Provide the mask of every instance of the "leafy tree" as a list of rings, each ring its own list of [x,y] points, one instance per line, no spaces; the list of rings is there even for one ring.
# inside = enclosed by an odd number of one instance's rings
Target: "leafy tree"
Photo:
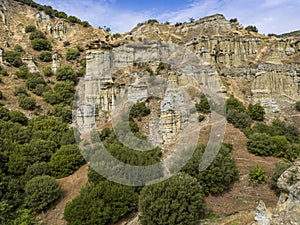
[[[40,60],[44,62],[48,62],[52,61],[52,53],[49,51],[41,51],[37,56]]]
[[[237,99],[232,96],[230,98],[226,100],[226,111],[228,112],[230,110],[235,110],[239,112],[246,112],[246,109],[242,102],[241,102]]]
[[[253,25],[250,25],[246,27],[245,30],[253,32],[256,32],[257,34],[258,30],[257,27]]]
[[[71,49],[73,48],[69,49],[68,48],[66,55],[66,60],[70,61],[73,60],[77,59],[80,54],[79,50],[75,49]]]
[[[53,74],[52,70],[50,66],[46,66],[48,67],[43,68],[43,72],[44,76],[49,77],[51,77]]]
[[[22,125],[27,125],[28,121],[28,119],[25,114],[17,110],[12,110],[14,111],[10,111],[9,116],[11,121],[14,122],[20,123]]]
[[[56,77],[58,81],[71,81],[75,82],[76,80],[75,72],[71,66],[69,65],[64,65],[58,68],[56,73]]]
[[[29,72],[28,67],[26,66],[21,66],[19,70],[20,71],[18,71],[14,74],[18,76],[18,78],[27,79]]]
[[[203,171],[199,171],[199,163],[204,153],[206,146],[202,145],[197,146],[194,153],[192,158],[189,161],[182,169],[181,171],[191,175],[197,179],[199,183],[203,188],[204,194],[213,193],[220,193],[228,189],[230,185],[233,181],[237,180],[239,175],[235,160],[229,155],[232,149],[232,145],[223,144],[222,145],[217,155],[211,164],[207,169]],[[214,145],[208,148],[214,148]]]
[[[251,119],[259,121],[263,121],[264,119],[265,112],[263,107],[258,103],[257,103],[253,105],[251,103],[248,107],[248,113],[251,118]]]
[[[272,149],[272,137],[269,135],[265,133],[255,133],[250,136],[248,141],[247,144],[248,151],[256,155],[263,156],[270,156],[273,154]]]
[[[279,195],[281,191],[278,187],[277,184],[277,182],[282,173],[291,166],[291,162],[287,161],[283,161],[276,164],[275,167],[272,172],[270,184],[272,189],[274,190],[277,195]]]
[[[86,163],[85,160],[81,154],[79,149],[77,145],[64,145],[52,155],[49,165],[51,166],[52,175],[56,177],[56,178],[60,178],[68,176],[72,174],[77,170],[83,165]]]
[[[13,50],[11,51],[6,51],[5,54],[5,60],[10,64],[15,67],[19,67],[23,64],[22,61],[21,57],[20,52],[18,52]]]
[[[25,27],[25,31],[26,33],[30,33],[36,31],[36,26],[32,25],[29,25]]]
[[[25,87],[23,86],[17,86],[16,88],[15,86],[14,95],[19,97],[24,96],[28,96],[28,94]]]
[[[35,162],[35,163],[27,167],[26,171],[24,176],[27,181],[28,181],[37,176],[47,175],[51,175],[50,173],[50,169],[51,169],[47,162]]]
[[[34,110],[36,107],[36,100],[34,98],[25,96],[22,96],[18,98],[18,103],[20,107],[26,110]]]
[[[202,188],[196,179],[186,174],[181,173],[165,181],[152,185],[146,186],[141,190],[139,205],[139,210],[141,214],[140,218],[143,225],[155,225],[174,224],[178,225],[195,224],[199,219],[205,208],[203,199],[204,195]]]
[[[233,124],[235,128],[244,129],[248,127],[250,127],[251,123],[251,119],[247,113],[245,112],[241,112],[237,110],[231,109],[227,111],[227,121]]]
[[[46,50],[51,51],[52,49],[51,43],[48,40],[40,38],[36,38],[31,41],[31,45],[33,49],[39,51]]]
[[[152,112],[151,111],[146,105],[145,102],[138,102],[131,106],[129,116],[133,118],[137,118],[142,119],[140,118],[148,115]]]
[[[32,32],[31,33],[29,37],[30,40],[39,39],[46,39],[46,38],[45,34],[41,31],[40,30],[36,30]]]
[[[106,224],[119,221],[118,220],[122,217],[136,208],[137,200],[137,196],[132,187],[122,185],[113,183],[109,181],[104,181],[96,184],[90,185],[82,189],[79,196],[72,200],[72,202],[67,204],[64,213],[64,217],[68,222],[68,224],[73,225],[79,224],[83,225]]]
[[[255,184],[262,183],[265,179],[269,178],[265,175],[265,170],[262,166],[261,168],[258,164],[255,167],[251,168],[250,172],[249,170],[249,181]]]
[[[60,197],[61,193],[60,187],[57,181],[53,178],[49,176],[37,176],[28,181],[25,186],[25,206],[38,212],[39,212],[46,209],[56,200]]]
[[[202,97],[199,103],[196,103],[195,106],[196,110],[199,112],[207,114],[211,112],[210,107],[210,105],[208,99],[206,97]]]

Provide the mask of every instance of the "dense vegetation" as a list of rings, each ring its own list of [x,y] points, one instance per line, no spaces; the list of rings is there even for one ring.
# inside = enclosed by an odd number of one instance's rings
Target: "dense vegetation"
[[[52,176],[58,176],[58,165],[67,169],[68,173],[65,175],[73,173],[79,166],[83,164],[82,157],[80,162],[77,157],[68,157],[67,161],[62,157],[58,159],[57,155],[62,155],[75,151],[73,145],[75,142],[73,132],[61,119],[57,119],[46,116],[39,116],[28,120],[23,113],[15,110],[11,111],[0,105],[0,200],[0,213],[3,224],[34,224],[34,217],[31,213],[47,209],[60,195],[60,188]],[[55,160],[56,168],[52,165]],[[63,174],[59,173],[61,178]]]
[[[184,225],[188,224],[193,225],[198,221],[205,209],[203,198],[204,194],[201,186],[196,179],[186,174],[180,174],[160,183],[144,187],[141,192],[140,196],[139,207],[141,214],[140,218],[143,225],[160,225],[169,224]]]

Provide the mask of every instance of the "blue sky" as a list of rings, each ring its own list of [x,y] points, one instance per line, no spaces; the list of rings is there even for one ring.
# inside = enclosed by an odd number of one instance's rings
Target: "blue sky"
[[[276,33],[278,34],[295,30],[300,30],[300,0],[254,0],[250,1],[246,0],[165,0],[140,1],[136,0],[131,1],[127,0],[34,0],[38,3],[45,5],[49,5],[58,10],[66,12],[67,14],[76,16],[82,20],[88,20],[94,27],[103,26],[110,27],[113,33],[123,33],[131,30],[137,23],[145,21],[153,17],[161,22],[168,21],[172,23],[188,21],[189,17],[197,19],[217,13],[221,13],[228,19],[233,18],[237,18],[241,24],[245,26],[250,25],[256,25],[261,33],[267,34],[270,33]]]

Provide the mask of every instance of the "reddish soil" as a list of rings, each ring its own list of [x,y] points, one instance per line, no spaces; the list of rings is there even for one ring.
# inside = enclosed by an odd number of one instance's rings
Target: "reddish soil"
[[[63,214],[66,204],[71,201],[78,195],[79,195],[81,188],[87,183],[88,179],[87,172],[88,174],[88,164],[87,164],[83,166],[73,174],[67,177],[63,178],[57,180],[61,186],[62,190],[62,195],[55,205],[55,208],[50,209],[44,213],[38,215],[38,220],[43,222],[43,224],[52,225],[64,225],[68,223],[63,219]]]
[[[208,207],[214,212],[222,217],[238,213],[239,212],[249,210],[254,210],[258,204],[260,200],[264,201],[267,207],[271,207],[274,208],[278,200],[278,198],[270,188],[267,181],[262,184],[253,185],[248,180],[248,176],[249,170],[257,164],[265,168],[267,177],[270,177],[273,168],[276,163],[281,160],[273,157],[261,157],[248,153],[246,145],[247,139],[243,133],[238,129],[234,128],[231,124],[227,124],[224,142],[231,143],[233,146],[232,156],[236,159],[237,164],[240,174],[240,179],[234,183],[228,191],[220,195],[213,196],[211,195],[205,199]],[[210,129],[209,127],[205,127],[200,134],[200,140],[205,143],[208,139]]]

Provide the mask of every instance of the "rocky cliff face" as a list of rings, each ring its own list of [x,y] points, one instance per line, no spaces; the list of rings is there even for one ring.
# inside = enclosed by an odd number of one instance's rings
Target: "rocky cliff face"
[[[273,213],[273,214],[268,210],[263,202],[260,202],[259,206],[257,207],[257,211],[255,219],[258,225],[274,225],[285,224],[289,225],[300,224],[300,161],[299,159],[294,162],[292,166],[283,173],[278,180],[277,185],[282,191],[276,208]]]

